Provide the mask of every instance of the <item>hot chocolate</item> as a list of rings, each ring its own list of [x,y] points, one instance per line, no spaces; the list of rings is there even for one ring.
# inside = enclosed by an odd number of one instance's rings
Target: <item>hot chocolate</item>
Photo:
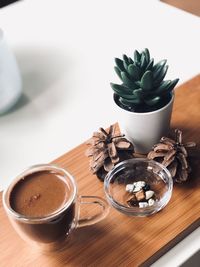
[[[11,192],[10,197],[10,204],[13,210],[22,215],[30,217],[42,217],[47,216],[53,213],[63,207],[63,206],[67,201],[69,197],[69,189],[66,184],[59,176],[59,174],[53,172],[47,171],[39,171],[41,172],[34,173],[27,176],[22,179],[16,184]]]
[[[9,196],[10,206],[13,210],[24,217],[28,218],[29,223],[23,222],[16,220],[12,222],[18,230],[26,237],[26,236],[38,242],[47,243],[54,242],[64,238],[71,228],[75,215],[75,205],[73,202],[67,203],[70,199],[70,189],[68,185],[61,176],[60,174],[49,170],[39,171],[21,178],[13,187]],[[49,216],[53,218],[49,219]]]
[[[78,196],[77,192],[78,190],[75,179],[68,171],[53,164],[39,164],[30,167],[16,177],[3,193],[3,206],[12,225],[15,230],[19,235],[23,239],[32,246],[34,245],[43,251],[51,251],[66,248],[68,237],[72,231],[76,228],[94,224],[103,219],[108,214],[109,206],[105,200],[96,196]],[[88,209],[88,216],[81,216],[81,209],[84,205],[93,207],[90,213]],[[98,204],[100,211],[96,208]],[[94,210],[98,212],[93,213]]]

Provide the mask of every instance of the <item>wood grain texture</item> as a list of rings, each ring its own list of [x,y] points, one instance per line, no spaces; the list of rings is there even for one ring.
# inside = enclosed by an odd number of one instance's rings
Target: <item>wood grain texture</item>
[[[193,230],[200,225],[200,166],[199,161],[200,157],[199,148],[200,126],[200,75],[177,88],[175,98],[172,121],[172,128],[179,128],[184,131],[184,141],[195,141],[198,145],[192,156],[192,167],[193,169],[191,181],[183,185],[175,185],[172,198],[169,203],[161,212],[146,218],[138,218],[128,217],[111,208],[108,217],[104,220],[93,226],[88,227],[75,230],[67,243],[66,247],[61,251],[54,253],[43,255],[25,244],[17,235],[12,228],[7,218],[0,202],[0,220],[1,224],[0,233],[1,238],[0,245],[0,266],[19,267],[32,267],[36,266],[51,267],[70,266],[74,267],[85,266],[147,266],[173,246]],[[86,144],[82,144],[54,161],[58,165],[65,168],[74,175],[77,181],[80,195],[95,195],[104,197],[103,184],[93,175],[88,170],[88,159],[85,155]]]
[[[185,1],[181,0],[160,0],[163,2],[178,8],[191,13],[195,15],[200,16],[200,2],[195,0],[183,0]]]

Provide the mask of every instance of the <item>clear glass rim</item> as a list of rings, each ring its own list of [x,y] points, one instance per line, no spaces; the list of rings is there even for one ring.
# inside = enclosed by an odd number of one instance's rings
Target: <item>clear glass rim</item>
[[[77,186],[74,177],[66,170],[60,167],[55,164],[36,164],[38,165],[33,165],[28,168],[25,170],[14,179],[3,192],[2,198],[3,206],[7,213],[16,219],[20,221],[23,221],[28,223],[41,222],[48,221],[56,218],[65,210],[69,207],[76,198],[77,194]],[[63,207],[50,214],[46,216],[34,217],[26,216],[18,213],[12,209],[10,205],[8,205],[7,201],[8,195],[12,190],[17,181],[18,181],[23,177],[27,176],[33,173],[36,173],[40,171],[56,171],[61,174],[63,174],[68,177],[72,185],[73,189],[72,193],[69,199],[63,206]]]
[[[146,216],[146,215],[154,213],[162,209],[168,203],[170,199],[172,194],[173,184],[173,180],[170,173],[166,167],[160,163],[153,160],[151,160],[144,158],[134,158],[126,160],[125,160],[117,164],[106,176],[104,182],[104,189],[107,199],[111,204],[112,206],[126,214],[140,216]],[[142,162],[151,163],[160,167],[166,173],[168,180],[168,190],[166,195],[160,203],[160,205],[157,205],[157,210],[155,209],[155,205],[153,206],[143,208],[133,207],[126,207],[122,205],[113,199],[109,192],[109,188],[112,177],[118,172],[123,169],[129,164],[135,162]]]

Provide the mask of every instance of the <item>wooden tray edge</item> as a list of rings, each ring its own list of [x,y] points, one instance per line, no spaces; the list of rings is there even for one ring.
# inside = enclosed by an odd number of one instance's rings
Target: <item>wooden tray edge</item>
[[[153,255],[144,262],[140,267],[147,267],[154,263],[157,260],[175,246],[186,237],[200,226],[200,218],[199,218],[195,221],[180,233],[173,239],[169,242]]]

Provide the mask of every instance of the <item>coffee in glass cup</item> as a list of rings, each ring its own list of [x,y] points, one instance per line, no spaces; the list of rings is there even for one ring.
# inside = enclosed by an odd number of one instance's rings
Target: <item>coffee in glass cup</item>
[[[96,196],[78,196],[77,191],[77,187],[74,177],[64,169],[51,164],[41,164],[30,167],[17,177],[8,187],[3,194],[3,206],[13,227],[22,238],[29,243],[34,244],[45,250],[49,250],[59,248],[61,243],[70,233],[75,228],[93,224],[103,219],[108,214],[109,206],[105,200]],[[89,205],[98,204],[101,208],[100,212],[88,218],[80,219],[80,209],[83,204]]]

